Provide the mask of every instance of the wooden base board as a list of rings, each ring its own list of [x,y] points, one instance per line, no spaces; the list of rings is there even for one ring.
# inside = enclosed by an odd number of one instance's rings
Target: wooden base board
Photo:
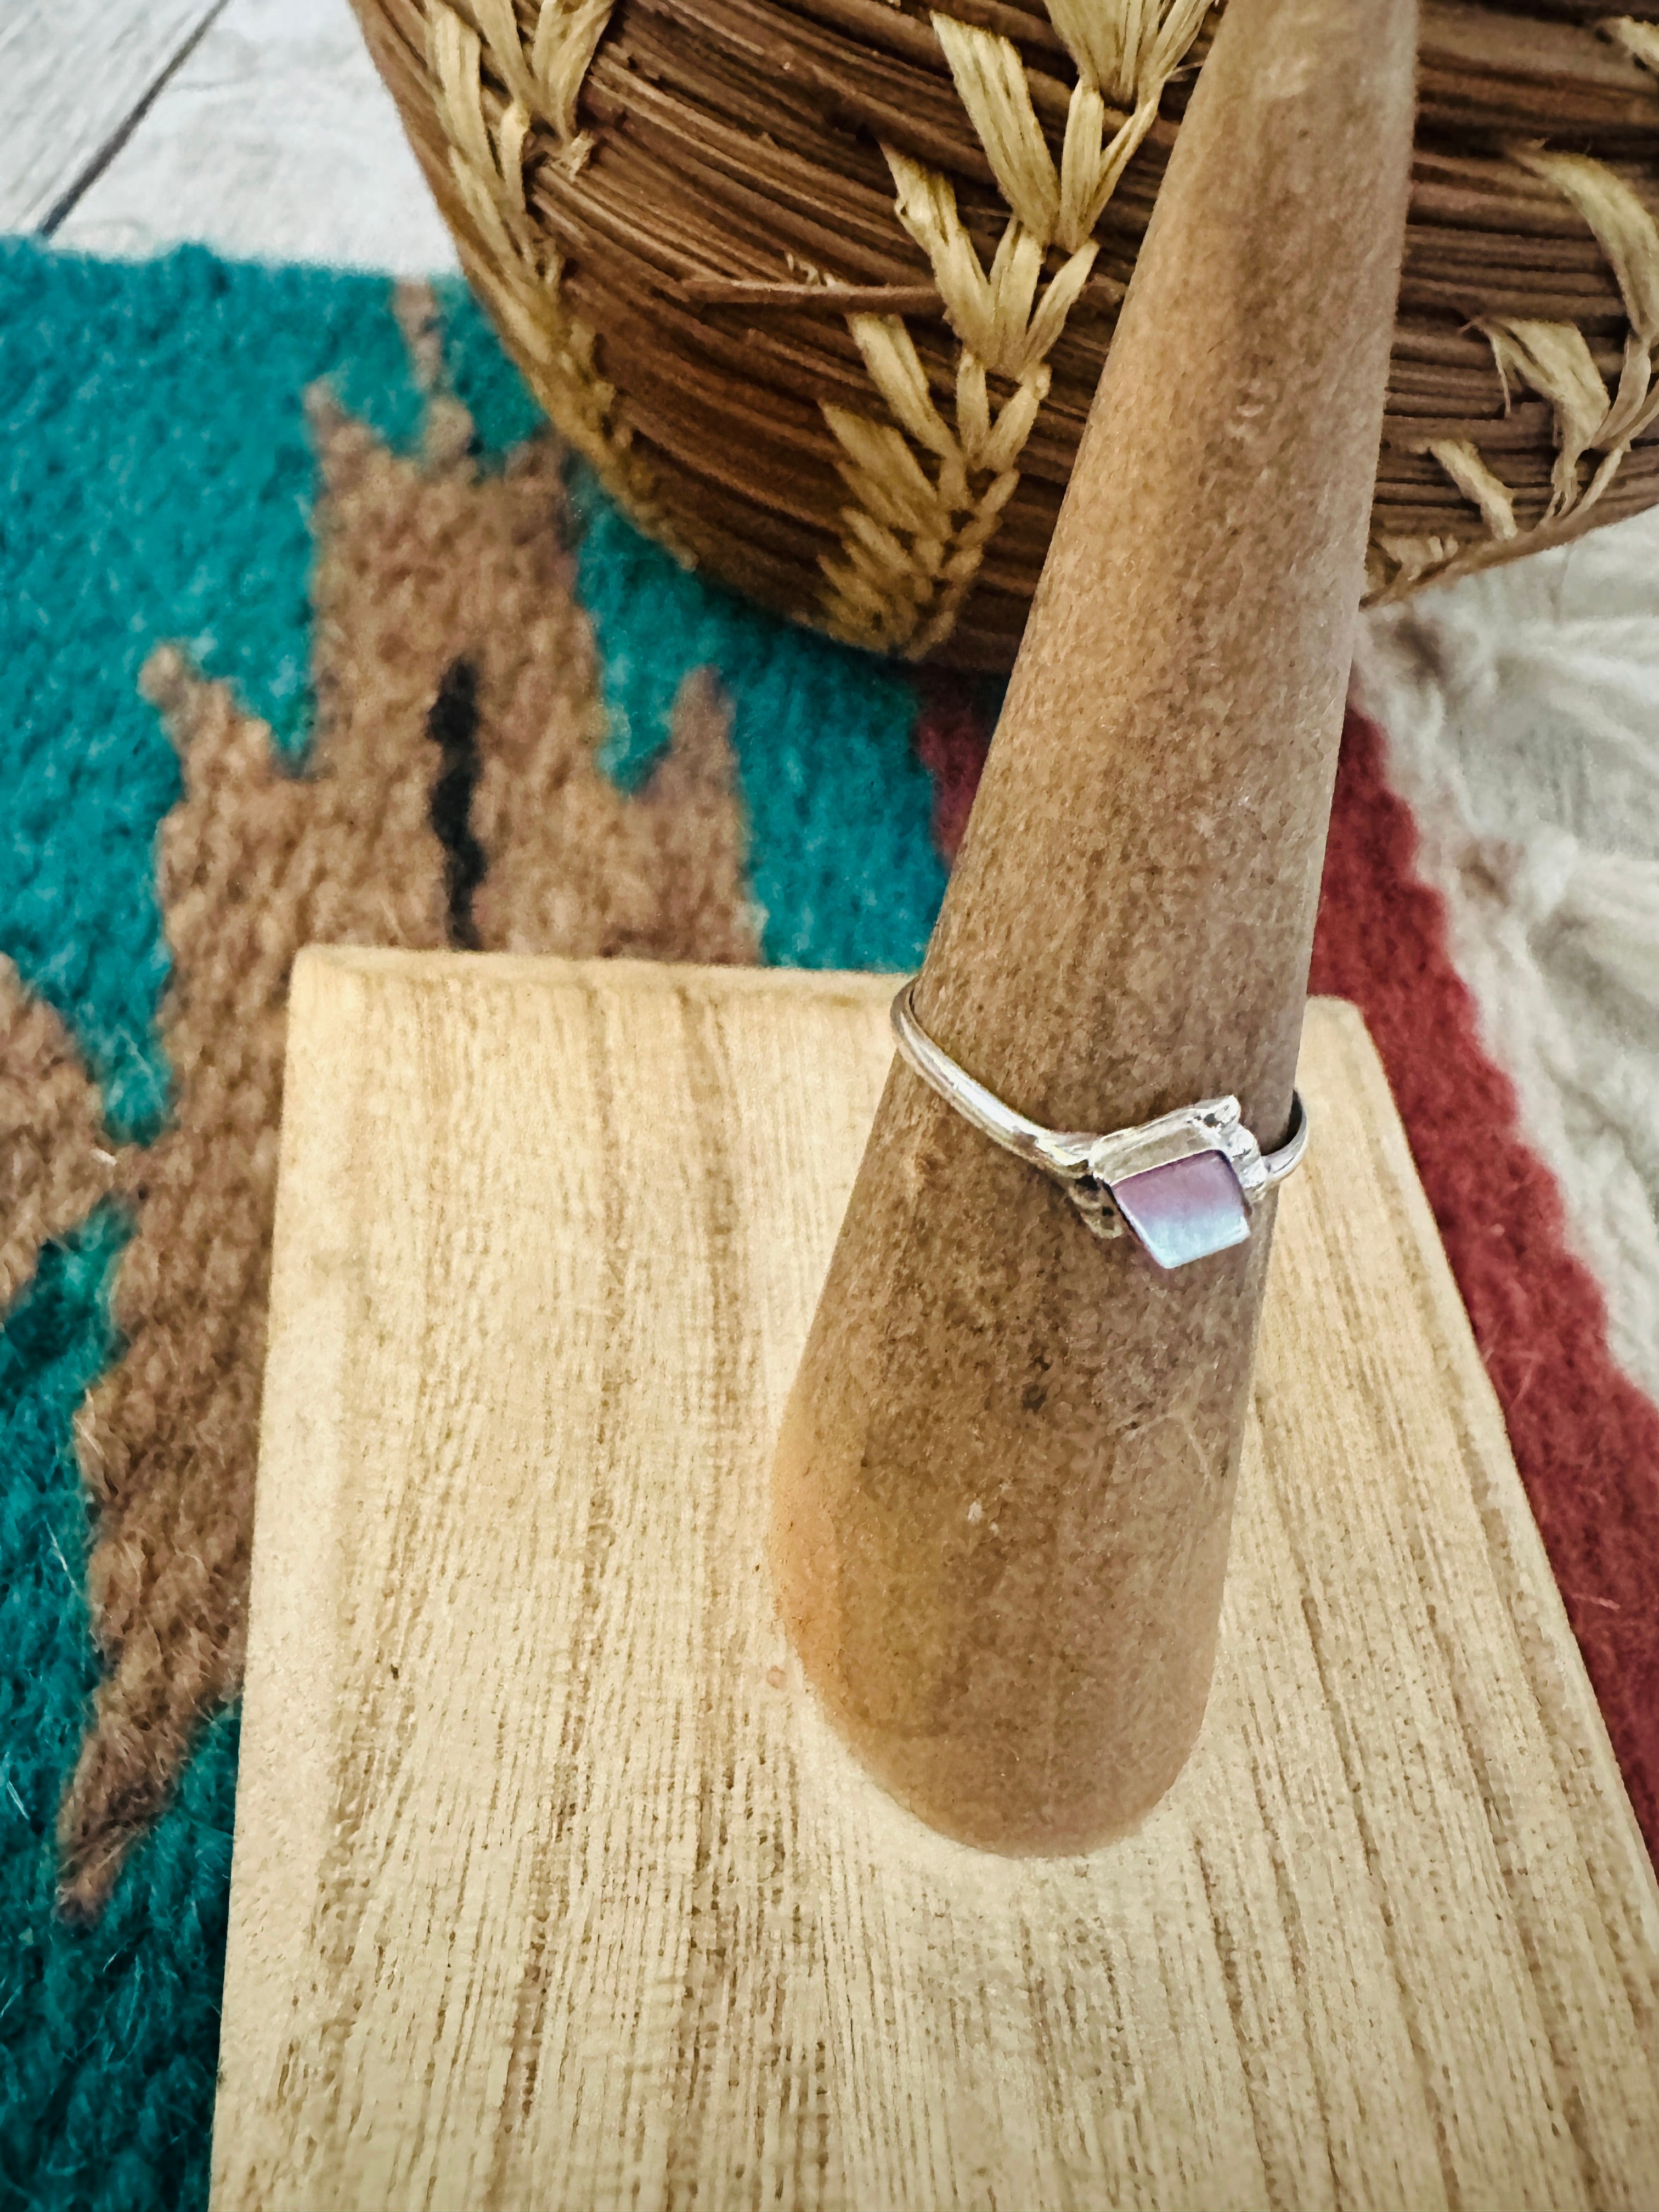
[[[1300,1081],[1316,1119],[1310,1166],[1284,1197],[1247,1448],[1216,1688],[1194,1760],[1138,1835],[1085,1860],[1006,1862],[945,1842],[896,1808],[831,1737],[790,1666],[763,1564],[769,1448],[889,1057],[883,980],[331,951],[301,960],[294,993],[215,2160],[216,2212],[524,2207],[1645,2207],[1659,2202],[1659,1897],[1376,1057],[1352,1008],[1310,1007]]]

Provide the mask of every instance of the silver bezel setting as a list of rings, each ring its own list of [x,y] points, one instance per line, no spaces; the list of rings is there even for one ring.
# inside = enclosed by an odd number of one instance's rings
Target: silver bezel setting
[[[913,1008],[914,977],[897,992],[890,1015],[897,1048],[906,1064],[983,1134],[1060,1183],[1091,1233],[1103,1239],[1133,1236],[1160,1266],[1169,1265],[1150,1249],[1126,1218],[1117,1193],[1135,1178],[1202,1154],[1219,1155],[1232,1170],[1247,1217],[1299,1164],[1305,1150],[1310,1123],[1300,1094],[1293,1091],[1291,1133],[1273,1154],[1264,1155],[1253,1133],[1243,1122],[1239,1102],[1233,1095],[1203,1100],[1133,1127],[1098,1134],[1052,1130],[1020,1115],[951,1060],[922,1028]],[[1235,1232],[1210,1248],[1218,1250],[1242,1240]]]

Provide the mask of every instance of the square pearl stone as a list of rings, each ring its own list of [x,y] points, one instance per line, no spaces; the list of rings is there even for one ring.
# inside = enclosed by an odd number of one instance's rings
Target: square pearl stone
[[[1246,1241],[1250,1232],[1246,1205],[1236,1174],[1225,1157],[1217,1151],[1202,1151],[1128,1176],[1110,1185],[1113,1197],[1124,1218],[1155,1262],[1162,1268],[1171,1269]]]

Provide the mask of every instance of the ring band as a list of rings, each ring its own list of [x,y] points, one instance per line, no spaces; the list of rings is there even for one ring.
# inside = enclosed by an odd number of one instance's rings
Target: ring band
[[[1060,1183],[1092,1233],[1105,1239],[1130,1233],[1158,1267],[1170,1269],[1248,1241],[1254,1207],[1299,1164],[1306,1147],[1310,1121],[1299,1093],[1293,1091],[1291,1133],[1278,1151],[1264,1156],[1234,1097],[1201,1101],[1135,1127],[1100,1134],[1051,1130],[1018,1114],[959,1066],[925,1031],[914,1011],[915,977],[905,982],[892,1002],[891,1022],[899,1053],[909,1067],[983,1135]]]

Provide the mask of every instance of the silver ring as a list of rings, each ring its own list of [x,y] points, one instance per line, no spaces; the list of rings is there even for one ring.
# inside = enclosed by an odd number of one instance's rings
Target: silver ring
[[[1130,1233],[1160,1268],[1172,1268],[1248,1241],[1252,1211],[1301,1163],[1309,1135],[1309,1118],[1298,1092],[1293,1091],[1291,1133],[1279,1149],[1264,1157],[1234,1097],[1200,1101],[1135,1127],[1100,1134],[1054,1131],[1021,1115],[960,1067],[924,1030],[913,1008],[914,977],[902,986],[891,1004],[891,1022],[899,1052],[908,1065],[968,1121],[999,1146],[1051,1176],[1062,1186],[1093,1234],[1106,1239]]]

